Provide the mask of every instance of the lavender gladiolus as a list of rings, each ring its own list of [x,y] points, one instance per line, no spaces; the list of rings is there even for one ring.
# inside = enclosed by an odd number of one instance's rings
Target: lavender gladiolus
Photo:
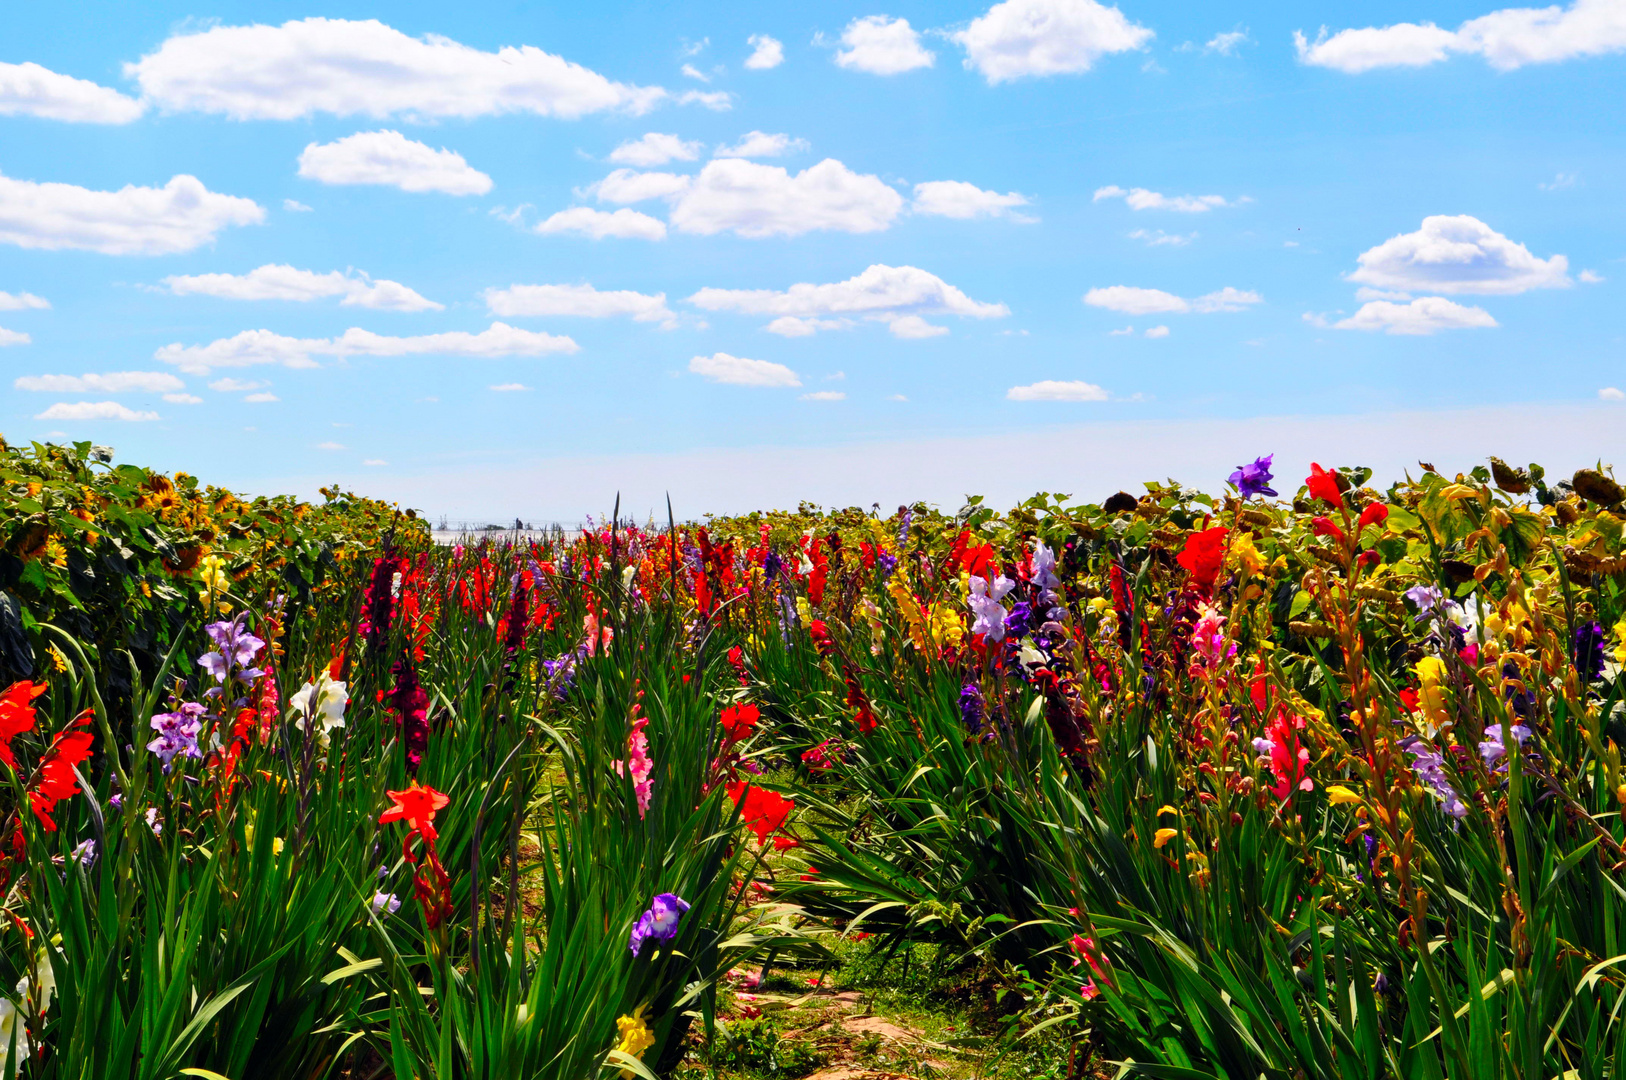
[[[634,956],[638,955],[644,942],[650,940],[665,942],[671,941],[677,934],[682,915],[690,909],[690,904],[672,893],[662,893],[654,896],[650,907],[642,914],[632,930],[629,940],[629,947]]]
[[[1269,486],[1273,478],[1271,470],[1273,454],[1258,458],[1250,464],[1242,465],[1228,477],[1229,482],[1236,486],[1243,500],[1259,495],[1275,496],[1279,493]]]

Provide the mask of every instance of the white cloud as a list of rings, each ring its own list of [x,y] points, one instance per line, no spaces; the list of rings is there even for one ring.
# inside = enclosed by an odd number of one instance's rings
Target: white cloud
[[[443,305],[425,298],[407,286],[388,280],[373,280],[364,273],[318,272],[300,269],[284,264],[266,264],[244,275],[222,273],[165,277],[162,282],[175,295],[202,295],[231,300],[276,300],[305,302],[341,296],[341,306],[355,306],[373,309],[411,312],[443,309]]]
[[[211,390],[223,393],[250,392],[263,389],[271,384],[265,382],[240,380],[228,377],[216,380],[208,384]]]
[[[1114,329],[1107,332],[1109,336],[1130,336],[1135,333],[1135,329],[1132,324],[1121,329]]]
[[[1430,23],[1402,23],[1389,26],[1343,30],[1329,37],[1324,26],[1313,44],[1299,31],[1293,35],[1301,63],[1331,68],[1351,74],[1389,66],[1422,66],[1442,61],[1452,53],[1482,55],[1493,68],[1504,71],[1535,63],[1549,63],[1626,51],[1626,9],[1616,0],[1575,0],[1566,7],[1505,8],[1465,22],[1454,33]]]
[[[1357,301],[1364,302],[1375,300],[1385,300],[1408,301],[1412,299],[1412,295],[1406,291],[1385,290],[1372,288],[1368,286],[1362,286],[1356,290],[1355,297]]]
[[[390,129],[354,134],[327,144],[309,143],[299,157],[298,175],[332,185],[388,185],[413,193],[438,192],[459,196],[484,194],[492,188],[491,177],[470,167],[460,154],[446,149],[436,150]]]
[[[845,400],[847,394],[837,391],[818,391],[798,396],[798,400],[813,402],[835,402]]]
[[[167,110],[218,113],[237,119],[291,120],[323,112],[339,116],[438,118],[524,113],[567,119],[605,110],[644,113],[668,95],[664,89],[623,84],[532,46],[506,47],[488,53],[434,34],[416,39],[375,20],[353,21],[316,17],[275,25],[219,26],[172,35],[157,50],[125,68],[147,97]]]
[[[610,212],[584,207],[575,207],[555,213],[534,227],[535,232],[545,235],[575,233],[595,239],[612,238],[658,240],[666,239],[667,225],[656,218],[625,208]]]
[[[1092,202],[1108,198],[1122,198],[1132,210],[1163,210],[1187,213],[1199,213],[1222,207],[1231,206],[1246,200],[1229,201],[1220,195],[1191,195],[1169,196],[1143,188],[1125,189],[1115,185],[1107,185],[1094,191]]]
[[[1234,54],[1240,45],[1249,41],[1249,36],[1246,29],[1219,33],[1205,44],[1204,51],[1229,56]]]
[[[748,43],[754,50],[743,64],[748,70],[767,70],[776,67],[784,61],[782,42],[768,35],[753,35],[748,38]]]
[[[65,375],[19,376],[13,383],[15,389],[26,391],[65,393],[84,393],[88,392],[115,393],[136,391],[149,392],[179,391],[184,389],[184,383],[171,373],[130,371],[98,374],[90,373],[79,376]]]
[[[489,388],[491,391],[503,393],[530,391],[532,388],[520,383],[516,383],[493,384]]]
[[[1236,312],[1263,301],[1258,292],[1239,290],[1229,286],[1190,300],[1161,290],[1128,286],[1093,287],[1082,299],[1087,305],[1132,315],[1164,313],[1199,313]]]
[[[1384,289],[1455,294],[1510,295],[1537,288],[1565,287],[1570,284],[1567,259],[1561,254],[1542,261],[1521,244],[1512,241],[1473,216],[1427,216],[1417,232],[1396,236],[1358,256],[1359,267],[1347,279]]]
[[[276,395],[268,392],[254,392],[246,395],[242,400],[246,403],[273,403],[281,400]]]
[[[31,338],[27,333],[14,331],[0,326],[0,347],[4,347],[31,344]]]
[[[1578,278],[1582,283],[1591,284],[1598,284],[1603,282],[1607,279],[1590,269],[1586,269],[1579,273]]]
[[[854,173],[836,159],[826,159],[792,176],[785,168],[732,158],[709,161],[691,187],[675,203],[669,219],[678,231],[706,235],[729,231],[748,238],[797,235],[816,230],[868,233],[887,229],[903,207],[904,199],[877,176]]]
[[[1154,35],[1153,31],[1130,22],[1116,7],[1107,7],[1092,0],[1004,0],[973,21],[964,29],[949,36],[967,51],[965,66],[980,71],[991,85],[1020,78],[1076,73],[1088,70],[1100,56],[1143,48]]]
[[[1186,246],[1200,235],[1195,231],[1189,234],[1169,234],[1160,229],[1156,230],[1137,229],[1128,234],[1129,238],[1141,240],[1149,246]]]
[[[1626,392],[1614,387],[1599,388],[1597,395],[1600,400],[1614,401],[1626,400]]]
[[[862,316],[887,322],[898,337],[924,337],[946,332],[944,328],[925,323],[923,315],[957,315],[978,318],[1001,318],[1011,314],[1005,303],[980,303],[935,275],[911,266],[897,267],[876,264],[844,282],[822,284],[798,283],[785,290],[703,288],[688,298],[688,302],[708,311],[731,311],[745,314],[777,316],[766,329],[785,336],[806,336],[818,330],[849,326],[842,316]]]
[[[1163,338],[1169,336],[1171,330],[1166,326],[1161,325],[1155,327],[1149,328],[1144,332],[1144,336],[1148,338]]]
[[[617,146],[607,157],[611,162],[643,168],[664,164],[673,160],[697,160],[702,144],[698,141],[686,141],[673,134],[650,132],[638,139],[626,141]]]
[[[904,18],[893,19],[883,15],[873,15],[853,19],[845,28],[840,39],[844,48],[836,53],[834,59],[839,66],[880,75],[892,75],[933,65],[936,56],[921,45],[919,35]]]
[[[121,124],[136,120],[145,110],[144,103],[92,82],[61,74],[31,62],[16,64],[0,62],[0,115],[20,115],[67,122]]]
[[[1577,174],[1558,172],[1552,182],[1538,183],[1538,189],[1548,191],[1563,190],[1573,187],[1577,182]]]
[[[1440,297],[1419,297],[1407,304],[1379,300],[1366,303],[1352,316],[1333,324],[1336,329],[1374,331],[1381,330],[1392,335],[1430,335],[1440,330],[1482,328],[1492,328],[1498,325],[1492,316],[1482,308],[1460,305]]]
[[[575,285],[515,285],[505,289],[487,288],[482,295],[491,314],[503,317],[536,317],[569,316],[595,318],[627,316],[638,322],[658,322],[668,329],[677,326],[676,315],[667,307],[665,293],[650,295],[628,290],[599,291],[589,284]]]
[[[1066,381],[1046,380],[1027,385],[1011,387],[1006,394],[1007,400],[1022,401],[1100,402],[1109,400],[1109,393],[1098,385],[1082,381]]]
[[[690,176],[658,171],[641,172],[623,167],[613,171],[601,180],[576,193],[582,197],[593,195],[600,201],[621,204],[635,203],[657,198],[671,198],[687,190],[692,182]]]
[[[285,198],[283,202],[284,210],[290,212],[312,212],[313,208],[298,201],[291,198]]]
[[[1011,192],[1003,195],[978,188],[971,183],[960,181],[931,181],[915,185],[912,209],[917,213],[960,219],[971,219],[981,217],[1006,217],[1016,222],[1026,224],[1036,223],[1038,219],[1028,215],[1013,212],[1015,208],[1029,205],[1029,200],[1019,193]]]
[[[691,64],[686,63],[681,66],[680,72],[685,76],[709,84],[711,78]]]
[[[714,382],[735,385],[763,387],[798,387],[802,385],[797,375],[786,366],[771,362],[737,357],[719,351],[711,357],[694,356],[689,363],[689,371],[702,376]]]
[[[477,333],[458,331],[408,337],[390,337],[353,327],[333,339],[300,339],[279,335],[267,330],[250,330],[200,346],[166,345],[155,351],[155,358],[192,374],[207,374],[212,368],[233,368],[276,363],[293,368],[318,367],[315,357],[394,356],[427,354],[479,358],[541,355],[551,353],[576,353],[580,347],[569,337],[523,330],[495,321],[487,330]]]
[[[39,296],[26,292],[15,294],[0,291],[0,311],[9,311],[33,309],[49,309],[51,306],[49,302]]]
[[[782,316],[771,321],[764,329],[770,332],[786,337],[799,337],[810,336],[821,330],[836,330],[848,328],[853,325],[850,320],[835,319],[800,318],[793,316]]]
[[[922,339],[949,334],[949,328],[929,323],[920,315],[905,315],[886,319],[890,332],[896,337],[902,339]]]
[[[345,445],[332,441],[329,441],[316,444],[316,448],[327,451],[340,451],[348,449]]]
[[[784,156],[789,153],[804,152],[811,148],[807,140],[780,133],[771,134],[753,130],[740,138],[733,146],[719,145],[712,156],[719,158],[755,158]]]
[[[257,224],[265,220],[265,210],[251,200],[210,192],[195,176],[176,175],[162,188],[127,186],[117,191],[98,191],[63,183],[39,183],[0,176],[0,242],[43,250],[80,249],[115,255],[155,255],[187,252],[211,241],[226,226]]]
[[[898,394],[890,395],[887,400],[899,402],[906,402],[909,400],[906,395]]]
[[[732,95],[725,91],[709,91],[689,90],[680,95],[677,99],[678,104],[698,104],[711,110],[720,112],[732,110]]]
[[[93,402],[55,403],[34,418],[48,420],[113,420],[137,422],[158,420],[160,416],[156,412],[132,410],[116,401]]]
[[[383,459],[366,459],[361,464],[366,467],[381,467],[388,466],[388,461]]]
[[[167,393],[162,395],[164,400],[169,403],[187,405],[195,405],[202,404],[204,399],[196,395],[188,393],[181,392],[179,393]]]

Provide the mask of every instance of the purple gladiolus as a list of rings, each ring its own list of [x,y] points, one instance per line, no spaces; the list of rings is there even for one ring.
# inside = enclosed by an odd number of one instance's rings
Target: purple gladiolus
[[[1413,736],[1402,741],[1401,745],[1413,758],[1412,768],[1418,779],[1428,786],[1440,800],[1446,813],[1459,820],[1467,816],[1468,808],[1444,771],[1444,757],[1420,738]]]
[[[965,684],[959,698],[959,705],[963,721],[969,733],[974,735],[980,732],[985,714],[985,702],[981,689],[975,684]]]
[[[1582,680],[1589,683],[1601,679],[1604,661],[1604,632],[1601,626],[1595,619],[1577,627],[1575,634],[1575,667]]]
[[[634,956],[638,955],[644,942],[650,940],[668,942],[674,939],[677,933],[682,915],[690,909],[690,904],[672,893],[662,893],[654,896],[650,908],[641,915],[630,934],[629,947]]]
[[[1269,486],[1273,478],[1271,471],[1273,454],[1258,458],[1250,464],[1242,465],[1228,477],[1229,482],[1235,485],[1244,500],[1258,495],[1277,496],[1277,492]]]
[[[153,715],[150,722],[151,727],[161,733],[147,745],[147,749],[159,756],[162,761],[166,773],[170,770],[174,758],[179,756],[197,759],[203,757],[197,741],[202,729],[202,717],[207,709],[201,703],[183,703],[176,712]]]

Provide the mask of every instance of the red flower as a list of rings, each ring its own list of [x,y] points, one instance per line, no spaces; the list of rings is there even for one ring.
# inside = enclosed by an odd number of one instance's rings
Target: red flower
[[[1311,497],[1320,499],[1332,505],[1341,505],[1342,498],[1337,472],[1325,470],[1318,464],[1312,462],[1310,475],[1305,482]]]
[[[1418,711],[1419,705],[1419,690],[1414,687],[1406,687],[1397,692],[1404,707],[1410,712]]]
[[[801,846],[796,838],[784,835],[779,835],[774,837],[773,842],[776,851],[784,851]]]
[[[47,831],[56,832],[57,826],[50,816],[58,801],[72,797],[78,787],[74,767],[92,757],[93,735],[87,731],[69,729],[83,727],[91,722],[92,713],[87,709],[72,721],[70,727],[57,735],[39,766],[38,780],[29,792],[31,808]]]
[[[758,707],[752,704],[736,704],[723,709],[719,721],[726,739],[730,743],[742,741],[751,735],[760,715]]]
[[[379,823],[383,824],[398,820],[404,820],[411,830],[432,843],[438,836],[433,826],[434,817],[439,810],[449,805],[450,797],[426,785],[420,785],[414,780],[407,790],[386,792],[394,804],[380,816]]]
[[[811,771],[825,770],[833,767],[834,763],[826,754],[834,740],[827,740],[801,753],[801,759]]]
[[[1211,589],[1223,563],[1225,539],[1229,530],[1223,526],[1216,526],[1211,528],[1194,532],[1188,539],[1184,548],[1177,558],[1177,562],[1188,571],[1195,582],[1205,591]]]
[[[36,711],[30,702],[46,692],[48,688],[45,684],[36,685],[27,680],[15,683],[0,695],[0,759],[15,770],[19,767],[10,745],[14,736],[31,731],[36,721]]]
[[[861,734],[867,734],[875,729],[878,722],[867,698],[853,673],[849,670],[846,674],[847,695],[845,700],[848,707],[854,709],[853,722]]]
[[[822,656],[828,655],[833,650],[834,646],[826,625],[823,620],[813,619],[810,625],[810,634],[817,653]]]
[[[727,786],[726,793],[739,809],[742,822],[757,835],[759,843],[766,843],[770,835],[784,827],[790,811],[794,809],[794,800],[787,799],[775,792],[767,791],[746,781],[736,781]]]
[[[1373,501],[1366,506],[1360,515],[1357,528],[1361,530],[1370,525],[1384,526],[1389,514],[1389,509],[1387,505],[1377,501]]]
[[[1347,539],[1341,528],[1329,518],[1324,516],[1318,516],[1312,519],[1312,529],[1316,535],[1331,537],[1341,544],[1346,543]]]

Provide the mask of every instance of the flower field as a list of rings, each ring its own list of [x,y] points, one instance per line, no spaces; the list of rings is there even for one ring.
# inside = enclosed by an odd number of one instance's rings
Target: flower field
[[[1363,468],[1285,470],[1268,458],[1216,471],[1210,494],[1156,483],[1093,505],[1042,494],[1013,509],[770,512],[698,522],[607,523],[537,541],[436,546],[418,515],[330,488],[322,505],[241,496],[111,461],[108,451],[83,444],[3,448],[0,485],[0,1078],[657,1078],[806,1075],[814,1057],[739,1050],[775,1032],[768,987],[815,994],[851,970],[912,964],[927,996],[981,995],[964,1042],[1022,1056],[1024,1075],[1273,1078],[1626,1077],[1626,786],[1618,746],[1626,742],[1626,492],[1602,469],[1561,479],[1498,461],[1458,474],[1428,467],[1382,491]]]

